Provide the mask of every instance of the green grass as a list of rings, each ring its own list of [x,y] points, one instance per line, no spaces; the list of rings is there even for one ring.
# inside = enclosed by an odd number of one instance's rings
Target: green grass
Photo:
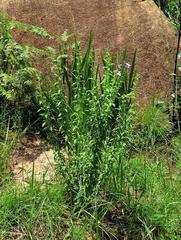
[[[28,187],[24,190],[20,188],[14,186],[13,188],[8,185],[4,187],[1,191],[0,202],[0,239],[10,239],[11,234],[12,235],[11,240],[19,236],[22,236],[22,239],[55,239],[58,234],[58,231],[65,231],[62,228],[65,223],[66,226],[66,218],[65,216],[69,217],[70,216],[64,202],[64,193],[62,185],[58,183],[43,187],[39,184],[34,184],[34,187]]]
[[[111,191],[104,193],[96,200],[94,205],[86,210],[76,211],[73,206],[69,205],[64,182],[60,181],[45,184],[34,182],[33,187],[31,183],[25,188],[15,185],[12,188],[12,183],[6,183],[1,187],[0,204],[0,239],[14,239],[17,235],[22,236],[22,239],[54,239],[61,236],[61,239],[86,239],[91,236],[95,239],[104,239],[107,235],[111,239],[115,239],[121,236],[127,236],[130,240],[134,235],[141,239],[179,239],[180,229],[180,204],[181,196],[180,189],[181,183],[179,175],[180,167],[180,163],[178,159],[176,166],[171,166],[169,155],[165,155],[166,145],[160,150],[159,145],[154,152],[141,152],[130,158],[125,167],[126,175],[125,185],[129,194],[117,193]]]
[[[149,239],[158,239],[162,237],[164,239],[167,237],[173,239],[178,239],[179,235],[178,234],[180,230],[179,228],[180,220],[180,202],[181,196],[179,188],[181,183],[178,175],[179,173],[179,169],[173,171],[172,167],[168,165],[168,159],[163,158],[156,153],[156,159],[146,158],[144,155],[138,156],[134,159],[132,161],[130,168],[132,175],[132,179],[131,185],[134,190],[134,187],[139,199],[140,190],[141,188],[141,194],[138,205],[140,210],[143,223],[145,228],[145,234],[153,237]]]

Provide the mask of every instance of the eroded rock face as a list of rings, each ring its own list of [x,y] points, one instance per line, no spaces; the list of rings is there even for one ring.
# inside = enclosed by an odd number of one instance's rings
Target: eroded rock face
[[[108,47],[116,52],[118,49],[123,50],[126,46],[130,57],[136,49],[137,51],[137,70],[140,75],[140,80],[138,86],[139,91],[138,98],[142,106],[152,98],[157,97],[169,97],[172,89],[170,74],[174,71],[174,58],[176,42],[176,34],[168,21],[152,0],[73,0],[0,0],[0,9],[7,12],[12,16],[16,17],[18,20],[47,28],[51,34],[60,35],[66,29],[70,32],[78,32],[85,43],[91,30],[94,35],[94,43],[96,51],[103,51]],[[49,43],[41,39],[25,33],[17,33],[16,38],[21,42],[28,42],[37,46],[41,47]]]

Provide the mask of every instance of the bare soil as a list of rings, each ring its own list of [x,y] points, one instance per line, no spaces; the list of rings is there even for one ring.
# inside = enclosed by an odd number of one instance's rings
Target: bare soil
[[[170,76],[174,68],[174,57],[177,38],[176,33],[171,25],[163,14],[158,8],[152,0],[71,0],[0,0],[0,9],[2,12],[7,11],[11,17],[15,17],[21,21],[44,27],[52,34],[59,35],[66,29],[70,32],[77,32],[85,45],[90,31],[94,33],[94,44],[97,52],[104,51],[109,47],[114,53],[118,50],[122,50],[126,47],[129,52],[129,60],[136,49],[137,51],[137,70],[140,76],[140,80],[138,83],[138,99],[141,107],[150,102],[151,99],[158,98],[165,98],[170,99],[172,88],[172,80]],[[42,39],[23,32],[16,32],[16,38],[21,43],[28,43],[33,44],[39,47],[43,47],[50,44],[55,46],[54,42]]]
[[[38,137],[34,136],[26,136],[18,142],[12,152],[12,171],[14,179],[19,182],[25,182],[31,179],[33,173],[33,178],[39,181],[50,181],[54,179],[55,175],[55,167],[54,154],[52,149],[48,146],[46,142]]]

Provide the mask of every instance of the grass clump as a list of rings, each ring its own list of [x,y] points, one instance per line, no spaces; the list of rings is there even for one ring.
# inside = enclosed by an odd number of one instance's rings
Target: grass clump
[[[172,128],[172,124],[169,118],[169,115],[163,111],[162,110],[162,109],[158,107],[154,104],[151,105],[146,107],[145,111],[141,111],[137,114],[136,121],[136,128],[139,132],[138,136],[137,134],[138,140],[142,146],[144,146],[148,148],[150,146],[154,146],[156,142],[162,142],[160,141],[166,142],[168,139],[169,134],[171,134]]]
[[[62,185],[57,183],[49,186],[47,184],[43,189],[39,183],[34,183],[33,187],[30,185],[24,190],[18,187],[9,188],[9,184],[1,191],[0,202],[0,235],[1,239],[14,239],[21,235],[21,239],[54,239],[58,236],[59,232],[64,231],[62,228],[64,221],[66,225],[66,218],[70,215],[64,203],[64,190]]]
[[[154,160],[144,154],[138,155],[130,161],[130,168],[129,166],[131,185],[135,193],[136,198],[138,201],[139,210],[138,212],[139,218],[143,225],[145,229],[142,233],[144,236],[144,238],[149,237],[149,239],[178,239],[179,235],[179,226],[180,218],[178,213],[180,212],[180,198],[181,198],[179,189],[180,181],[178,176],[178,172],[171,171],[170,167],[165,160],[161,155]]]

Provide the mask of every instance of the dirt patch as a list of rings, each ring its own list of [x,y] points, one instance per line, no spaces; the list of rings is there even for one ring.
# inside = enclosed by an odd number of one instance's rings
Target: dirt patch
[[[35,136],[29,136],[20,140],[15,147],[12,152],[12,170],[13,176],[16,181],[26,181],[32,178],[32,176],[37,180],[45,180],[49,181],[53,179],[55,176],[55,168],[54,154],[52,149],[47,144],[45,141]]]
[[[135,50],[137,50],[137,70],[140,76],[140,80],[138,84],[138,98],[141,107],[154,98],[170,98],[172,90],[172,80],[170,76],[174,68],[175,49],[177,40],[176,33],[173,28],[164,15],[155,4],[153,0],[79,0],[50,0],[1,0],[0,5],[0,9],[7,12],[21,21],[44,27],[52,34],[59,35],[66,29],[70,32],[77,32],[83,41],[85,46],[91,30],[94,35],[94,44],[97,52],[110,48],[114,52],[127,48],[130,60]],[[38,47],[43,47],[50,44],[55,45],[53,43],[31,35],[26,33],[16,33],[17,40],[21,43],[28,43],[33,44]]]

